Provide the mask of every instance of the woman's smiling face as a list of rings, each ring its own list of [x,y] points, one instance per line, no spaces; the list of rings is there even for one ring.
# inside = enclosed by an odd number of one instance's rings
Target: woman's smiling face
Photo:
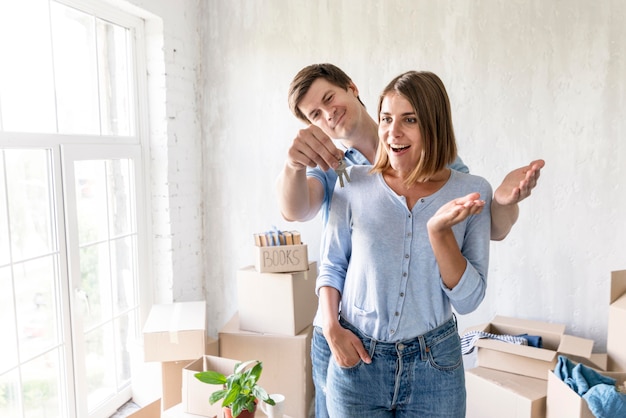
[[[421,157],[423,148],[422,136],[417,116],[411,104],[406,98],[395,92],[389,92],[383,99],[381,103],[378,132],[387,153],[389,157],[389,161],[393,169],[402,173],[409,173],[415,168]]]

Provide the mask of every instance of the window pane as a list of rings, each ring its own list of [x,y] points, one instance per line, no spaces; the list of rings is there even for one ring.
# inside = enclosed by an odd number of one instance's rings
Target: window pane
[[[5,165],[4,163],[5,155],[4,151],[0,151],[0,266],[7,265],[10,261],[10,254],[9,250],[10,246],[9,241],[9,233],[8,214],[6,190]]]
[[[49,17],[48,12],[48,0],[22,0],[18,1],[0,1],[0,51],[2,51],[2,63],[0,67],[0,128],[6,131],[25,132],[39,132],[52,133],[56,132],[56,120]]]
[[[66,410],[67,405],[62,405],[62,399],[60,385],[61,378],[64,374],[59,363],[59,353],[56,349],[23,365],[22,370],[22,386],[25,417],[35,417],[58,418],[68,416],[60,410]]]
[[[50,161],[49,150],[4,150],[5,158],[7,182],[12,254],[13,260],[20,260],[50,253],[56,250],[56,242],[54,238],[52,225],[53,207],[50,196]]]
[[[109,211],[111,218],[111,224],[113,229],[112,234],[114,236],[126,235],[135,231],[135,218],[130,214],[134,213],[135,207],[132,198],[134,195],[131,185],[134,181],[132,161],[128,160],[111,160],[107,162],[109,201]]]
[[[127,237],[125,238],[117,239],[111,242],[112,266],[112,270],[114,277],[114,292],[116,296],[114,300],[115,313],[118,314],[136,305],[135,282],[135,267],[134,263],[136,258],[134,237]]]
[[[100,101],[102,128],[102,135],[132,135],[131,124],[132,119],[131,112],[130,76],[128,42],[128,29],[98,19],[96,27],[97,31],[98,57],[100,86]]]
[[[57,304],[55,289],[57,274],[56,255],[42,258],[14,265],[14,276],[15,294],[20,351],[22,359],[33,357],[52,347],[58,343]]]
[[[117,341],[117,350],[116,348],[117,357],[116,361],[117,367],[117,374],[118,390],[130,384],[131,372],[131,366],[130,362],[131,358],[129,347],[132,347],[135,340],[136,331],[135,327],[137,320],[134,311],[130,313],[123,315],[115,321],[115,329]]]
[[[18,417],[23,416],[20,414],[19,403],[20,405],[19,399],[21,393],[19,383],[19,377],[18,370],[16,369],[4,374],[0,374],[0,392],[2,395],[2,402],[0,402],[0,417]]]
[[[54,57],[54,69],[57,98],[58,118],[58,128],[60,133],[100,134],[98,99],[98,81],[96,59],[95,18],[86,14],[55,2],[50,2],[51,12],[52,38]]]
[[[104,161],[81,161],[75,163],[77,219],[78,223],[79,244],[83,245],[108,239],[109,235],[108,228],[109,230],[107,210],[106,165]]]
[[[2,337],[2,346],[0,358],[0,374],[12,367],[16,366],[18,361],[17,352],[17,343],[15,313],[13,299],[14,292],[11,277],[11,271],[10,267],[0,268],[0,318],[3,318],[0,322],[0,334]],[[4,393],[1,388],[2,384],[0,382],[0,394]],[[0,408],[0,416],[9,416],[2,414]]]
[[[111,316],[111,284],[109,246],[105,243],[101,243],[85,247],[80,249],[80,259],[81,279],[80,290],[83,300],[86,304],[87,311],[83,317],[84,325],[84,331],[92,328]]]
[[[92,411],[110,397],[114,395],[116,387],[115,380],[116,376],[115,371],[115,349],[113,329],[113,325],[110,321],[105,326],[96,328],[85,335],[86,355],[86,363],[88,398],[88,410]]]

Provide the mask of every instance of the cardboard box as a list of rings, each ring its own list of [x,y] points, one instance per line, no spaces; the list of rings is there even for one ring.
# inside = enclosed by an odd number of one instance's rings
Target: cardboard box
[[[162,387],[162,396],[161,401],[162,409],[166,410],[182,402],[182,379],[184,367],[197,359],[185,360],[161,363]],[[204,355],[219,356],[219,340],[212,338],[207,338],[207,343]]]
[[[296,336],[283,336],[272,334],[264,334],[240,330],[238,316],[236,315],[219,331],[220,350],[221,356],[246,360],[255,359],[263,361],[263,369],[259,383],[268,393],[279,393],[285,395],[285,414],[294,417],[303,418],[308,416],[308,412],[313,400],[314,391],[312,377],[310,352],[313,327],[309,326]]]
[[[492,339],[480,339],[476,341],[477,353],[477,365],[480,366],[541,379],[547,380],[547,372],[554,369],[557,361],[558,354],[565,354],[589,362],[593,347],[593,341],[565,334],[565,325],[500,316],[496,316],[490,323],[470,328],[464,332],[478,330],[493,334],[510,335],[528,334],[542,337],[543,349],[530,346],[523,346]]]
[[[317,275],[317,264],[312,262],[307,271],[287,273],[258,273],[253,266],[248,266],[237,271],[238,300],[240,325],[241,330],[295,336],[312,323],[317,309],[318,299],[315,293],[315,286]]]
[[[161,400],[159,399],[151,403],[128,415],[128,418],[161,418]]]
[[[626,329],[626,269],[619,271],[615,271],[611,273],[611,289],[608,325],[607,351],[608,357],[608,370],[613,371],[621,371],[626,372],[626,332],[623,331]]]
[[[307,270],[309,265],[308,256],[307,245],[302,244],[300,245],[290,245],[254,247],[255,268],[258,272],[265,273],[294,272]]]
[[[221,401],[211,405],[209,402],[209,398],[214,391],[223,389],[221,385],[213,385],[202,382],[195,378],[195,374],[203,371],[212,370],[223,374],[227,376],[233,372],[236,364],[240,362],[239,360],[206,355],[186,365],[183,370],[182,381],[182,406],[183,412],[198,415],[209,417],[221,417]]]
[[[179,404],[164,410],[161,414],[161,418],[198,418],[198,415],[187,413],[184,411],[183,404],[179,402]],[[223,418],[223,414],[220,413],[219,418]]]
[[[169,362],[161,362],[162,374],[162,396],[161,401],[163,410],[168,409],[182,402],[182,374],[184,367],[195,360],[192,359],[190,360],[185,360]]]
[[[547,418],[595,418],[589,409],[587,402],[551,371],[548,374]],[[612,377],[619,382],[626,380],[626,372],[603,372],[597,371],[601,374]]]
[[[163,362],[200,358],[204,353],[207,341],[206,334],[206,304],[203,300],[197,302],[180,302],[169,304],[161,304],[153,305],[143,329],[144,343],[144,361],[156,361]]]
[[[605,371],[609,369],[607,369],[608,363],[608,354],[606,353],[592,353],[592,354],[589,358],[589,363],[588,365],[593,368],[598,370]]]
[[[506,417],[529,418],[544,418],[546,413],[547,381],[543,380],[481,367],[477,367],[465,371],[467,396],[467,418],[499,418]]]

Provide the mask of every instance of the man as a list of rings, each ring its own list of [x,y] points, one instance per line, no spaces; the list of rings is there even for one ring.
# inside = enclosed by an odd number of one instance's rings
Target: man
[[[289,221],[305,221],[314,218],[321,208],[324,227],[327,223],[330,202],[337,178],[335,171],[341,159],[345,158],[347,165],[370,165],[374,161],[378,147],[378,127],[376,121],[369,115],[360,99],[357,87],[342,70],[331,64],[314,64],[304,68],[294,77],[289,90],[289,105],[294,115],[310,126],[299,131],[288,152],[288,158],[277,182],[279,203],[283,217]],[[491,206],[491,240],[502,240],[507,236],[519,215],[518,203],[530,195],[537,183],[544,160],[536,160],[507,174],[502,183],[495,191]],[[314,322],[315,328],[312,345],[313,378],[316,389],[316,418],[328,417],[325,404],[326,373],[331,353],[320,327],[323,320],[319,311]],[[449,167],[459,171],[468,172],[467,168],[459,158]],[[338,149],[331,138],[338,140],[345,150]],[[361,360],[369,362],[366,352]]]

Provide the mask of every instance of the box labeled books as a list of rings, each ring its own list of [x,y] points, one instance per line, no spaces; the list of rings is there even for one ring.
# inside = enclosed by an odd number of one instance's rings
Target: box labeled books
[[[307,246],[301,242],[300,235],[297,231],[273,231],[271,232],[254,234],[255,240],[254,255],[256,272],[265,273],[287,273],[305,271],[309,270],[308,253]]]

